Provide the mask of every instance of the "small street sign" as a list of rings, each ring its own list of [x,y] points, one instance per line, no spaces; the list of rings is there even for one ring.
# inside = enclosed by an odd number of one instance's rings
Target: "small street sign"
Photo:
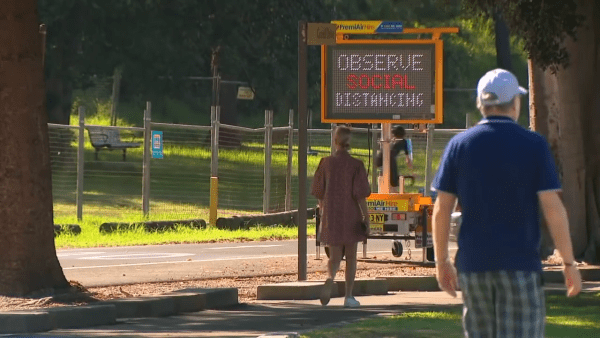
[[[336,45],[336,25],[331,23],[308,23],[307,42],[308,45]]]
[[[152,131],[152,158],[161,159],[163,159],[163,132],[161,131]]]
[[[253,90],[249,87],[240,86],[238,89],[237,99],[246,100],[253,100],[255,95]]]

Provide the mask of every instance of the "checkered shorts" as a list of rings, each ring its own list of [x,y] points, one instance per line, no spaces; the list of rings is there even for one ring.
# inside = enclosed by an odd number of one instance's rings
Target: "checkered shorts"
[[[515,271],[494,271],[496,272],[464,273],[459,273],[459,281],[463,297],[463,325],[465,337],[472,338],[543,338],[545,323],[545,297],[542,285],[541,273],[537,272]]]

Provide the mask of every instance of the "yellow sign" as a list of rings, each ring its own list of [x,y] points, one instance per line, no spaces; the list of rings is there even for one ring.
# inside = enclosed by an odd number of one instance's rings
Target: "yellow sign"
[[[336,24],[320,23],[308,23],[307,32],[307,45],[332,45],[336,44]]]
[[[406,198],[401,200],[367,200],[367,204],[369,212],[374,211],[408,211],[409,202]]]
[[[383,223],[379,224],[375,223],[376,224],[370,224],[370,227],[371,233],[383,233],[384,225]]]
[[[385,221],[385,214],[381,213],[371,213],[370,215],[369,213],[370,220],[370,224],[383,224]]]
[[[334,21],[330,22],[337,26],[337,33],[356,34],[365,34],[388,33],[403,33],[403,23],[399,21]]]
[[[242,87],[238,87],[238,90],[237,99],[249,100],[253,100],[254,98],[254,92],[251,87],[246,87],[240,86]]]

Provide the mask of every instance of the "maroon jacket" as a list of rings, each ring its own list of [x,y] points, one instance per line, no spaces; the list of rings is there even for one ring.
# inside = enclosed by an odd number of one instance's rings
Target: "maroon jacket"
[[[354,158],[345,150],[339,150],[334,155],[322,158],[314,175],[311,192],[317,199],[321,200],[321,221],[320,240],[323,244],[335,246],[348,245],[365,240],[366,236],[361,229],[360,224],[362,216],[357,202],[369,196],[371,192],[365,168],[363,162]]]

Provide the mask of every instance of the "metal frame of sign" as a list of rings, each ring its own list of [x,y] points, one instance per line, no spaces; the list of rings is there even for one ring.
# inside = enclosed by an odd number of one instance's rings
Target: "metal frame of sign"
[[[427,123],[432,124],[439,124],[443,123],[443,41],[438,39],[430,40],[412,40],[404,39],[400,40],[396,39],[366,40],[349,40],[339,39],[336,44],[341,45],[351,44],[360,46],[391,45],[397,44],[402,45],[418,45],[416,46],[430,45],[434,45],[434,70],[435,92],[433,97],[434,109],[434,119],[400,119],[386,118],[336,118],[328,116],[329,90],[328,86],[327,61],[327,51],[329,46],[322,45],[321,56],[321,93],[322,97],[321,104],[321,118],[322,122],[331,123],[384,123],[407,124]]]

